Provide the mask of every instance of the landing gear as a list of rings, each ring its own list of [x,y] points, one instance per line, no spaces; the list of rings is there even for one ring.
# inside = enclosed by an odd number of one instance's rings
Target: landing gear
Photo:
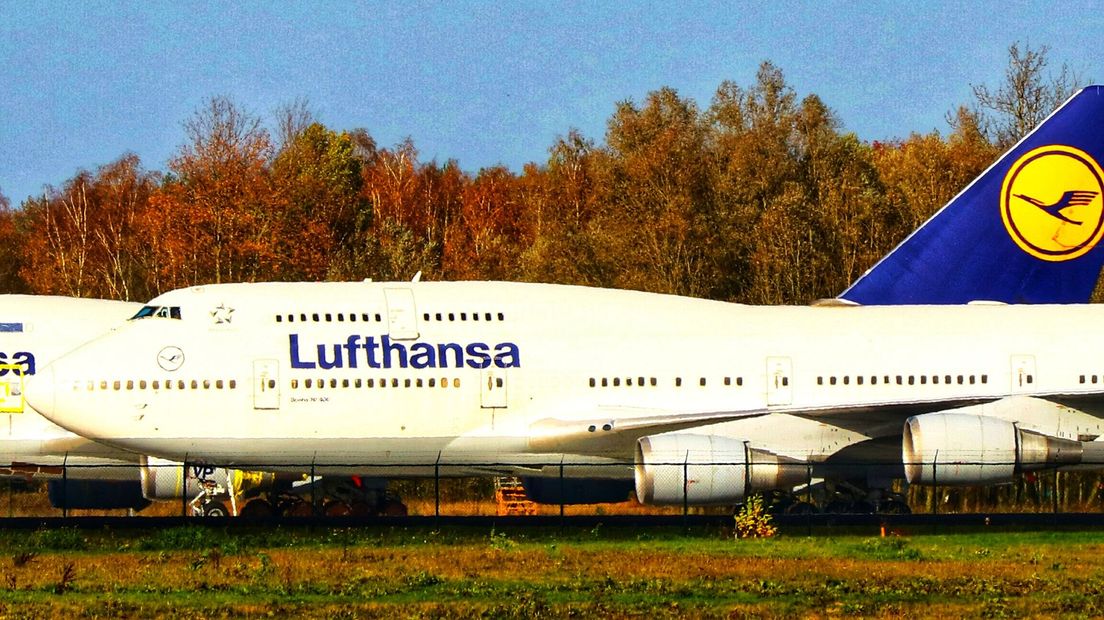
[[[910,514],[911,510],[904,495],[885,489],[878,488],[866,489],[846,481],[828,482],[821,481],[809,487],[800,488],[796,493],[785,491],[772,491],[762,494],[768,510],[771,514],[803,515],[820,513],[837,514]]]
[[[218,518],[227,517],[229,514],[225,506],[222,502],[214,500],[208,500],[203,502],[200,509],[203,516],[206,517],[213,517]]]
[[[264,499],[254,499],[245,504],[238,516],[249,519],[258,519],[271,518],[276,514],[274,508],[271,503]]]

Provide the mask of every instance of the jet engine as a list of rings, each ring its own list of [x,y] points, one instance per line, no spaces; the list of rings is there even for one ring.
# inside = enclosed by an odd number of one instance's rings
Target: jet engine
[[[746,442],[721,436],[680,433],[644,437],[638,440],[635,459],[635,484],[638,501],[647,504],[687,504],[700,505],[738,503],[751,492],[792,487],[807,480],[807,470],[804,464],[760,450],[750,448]]]
[[[1048,436],[1019,428],[1015,423],[994,417],[957,413],[932,413],[911,417],[906,421],[903,433],[903,460],[907,481],[914,484],[979,485],[1013,481],[1015,475],[1021,472],[1081,463],[1085,451],[1082,442]]]
[[[171,500],[185,498],[191,499],[196,497],[211,485],[224,491],[229,491],[232,480],[232,471],[201,464],[187,464],[150,457],[141,457],[140,472],[142,493],[145,498],[156,501]]]

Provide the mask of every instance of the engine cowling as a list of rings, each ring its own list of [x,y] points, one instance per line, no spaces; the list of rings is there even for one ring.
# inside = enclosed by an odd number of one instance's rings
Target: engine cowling
[[[956,413],[933,413],[911,417],[906,421],[903,433],[902,454],[907,481],[912,484],[976,485],[1009,482],[1020,472],[1081,463],[1083,451],[1081,442],[1053,437],[1021,429],[1014,423],[995,417]]]
[[[73,479],[64,479],[48,481],[48,498],[53,507],[65,509],[128,509],[141,510],[150,504],[149,500],[143,497],[141,488],[138,481]]]
[[[791,487],[805,481],[807,472],[805,465],[767,452],[750,448],[745,441],[720,436],[681,433],[645,437],[638,440],[635,461],[635,484],[638,501],[645,504],[668,504],[721,505],[738,503],[753,491]]]
[[[208,482],[224,489],[230,489],[231,470],[199,464],[187,464],[151,457],[141,457],[140,469],[142,494],[148,499],[156,501],[179,499],[183,497],[190,499],[196,497]]]

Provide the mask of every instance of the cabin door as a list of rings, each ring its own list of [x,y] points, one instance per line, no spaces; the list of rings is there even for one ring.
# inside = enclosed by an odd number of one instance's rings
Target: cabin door
[[[254,406],[255,410],[278,410],[280,405],[278,360],[255,360],[253,366],[253,376]]]
[[[14,364],[0,364],[0,401],[0,413],[23,413],[24,409],[23,386],[23,366]]]
[[[790,357],[768,357],[766,363],[766,378],[767,386],[766,393],[768,406],[780,406],[792,404],[792,363]]]
[[[419,335],[416,310],[413,293],[409,288],[385,288],[384,292],[387,306],[388,317],[389,337],[393,340],[408,340],[417,339]]]
[[[495,367],[482,369],[480,374],[481,384],[481,406],[484,408],[507,408],[507,370]]]
[[[1014,393],[1028,393],[1035,390],[1036,376],[1035,360],[1034,356],[1028,355],[1013,355],[1011,358],[1011,391]]]

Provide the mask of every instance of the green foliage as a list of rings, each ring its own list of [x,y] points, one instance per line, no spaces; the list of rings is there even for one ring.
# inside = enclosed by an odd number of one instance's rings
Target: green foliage
[[[777,535],[777,528],[772,524],[773,518],[767,511],[762,496],[754,495],[747,498],[744,504],[736,514],[734,518],[735,524],[735,535],[737,539],[744,538],[769,538]]]

